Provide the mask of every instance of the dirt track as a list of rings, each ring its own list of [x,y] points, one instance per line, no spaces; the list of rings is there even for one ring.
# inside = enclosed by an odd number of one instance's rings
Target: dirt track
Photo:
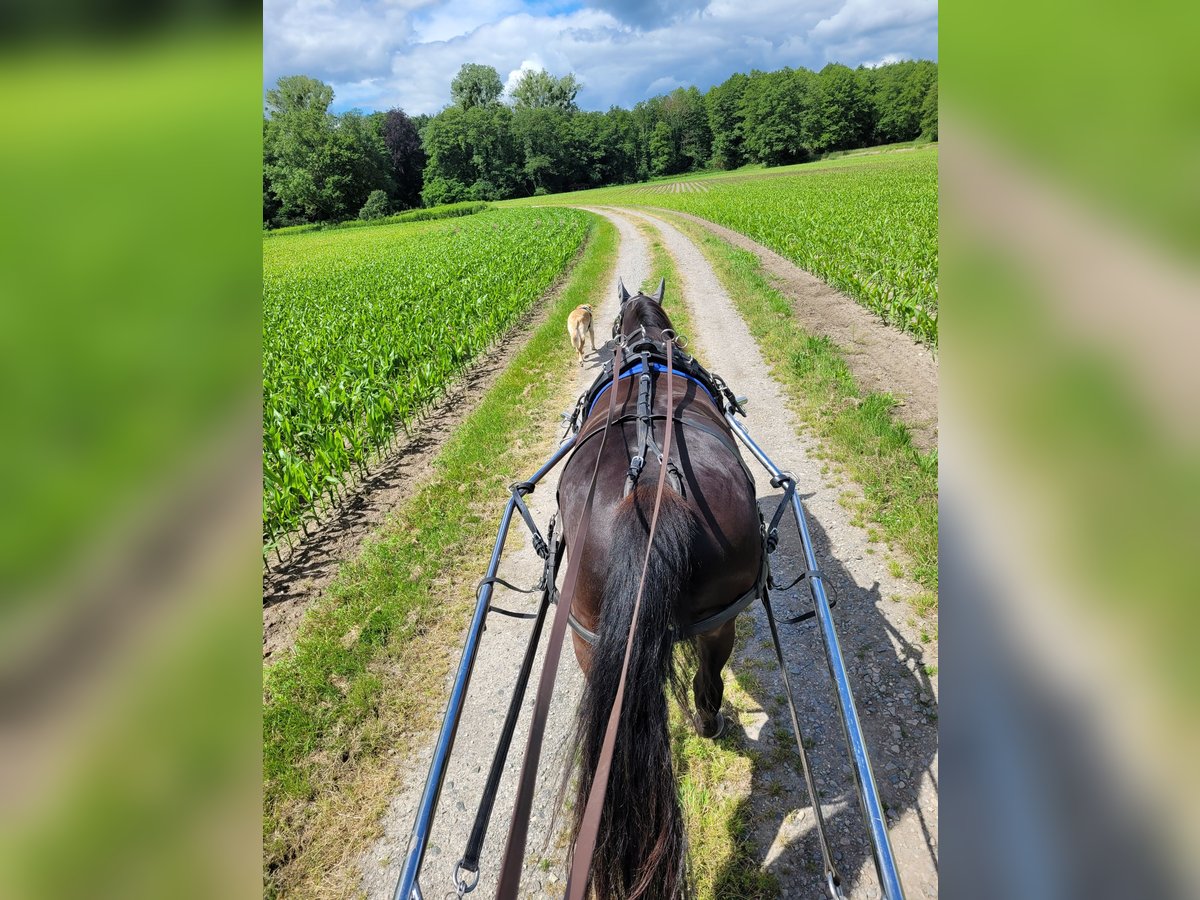
[[[633,286],[647,274],[648,248],[632,223],[640,219],[658,228],[683,280],[668,290],[682,291],[694,319],[693,349],[740,393],[751,396],[749,427],[766,452],[797,473],[811,517],[818,555],[840,601],[835,613],[874,758],[880,789],[895,818],[892,828],[894,846],[909,897],[936,897],[937,822],[936,679],[927,677],[923,665],[936,663],[936,651],[921,644],[920,629],[903,599],[919,589],[888,574],[885,547],[872,545],[837,500],[842,488],[831,488],[807,452],[812,444],[786,412],[786,405],[745,326],[699,250],[675,228],[644,212],[603,210],[621,231],[621,250],[617,270]],[[754,667],[762,690],[758,711],[739,723],[746,749],[762,751],[749,796],[753,838],[766,867],[778,875],[787,897],[823,897],[811,865],[819,857],[808,814],[788,814],[809,807],[800,775],[786,764],[771,765],[777,740],[774,722],[787,714],[774,700],[783,690],[767,646],[765,618],[754,610],[754,634],[730,665]],[[495,617],[484,639],[423,876],[427,896],[440,895],[468,833],[528,627],[524,622]],[[875,896],[876,882],[841,744],[841,735],[817,634],[811,625],[790,627],[786,636],[803,729],[815,742],[814,763],[835,848],[852,897]],[[523,885],[535,896],[561,894],[563,853],[551,815],[563,761],[550,753],[543,763]],[[428,762],[428,750],[410,764],[404,792],[392,802],[383,838],[364,862],[363,888],[369,897],[390,897]],[[518,732],[485,851],[486,869],[479,896],[490,896],[523,745],[524,726]],[[563,747],[582,682],[570,651],[564,654],[546,742],[548,751]],[[518,582],[536,580],[539,563],[522,535],[510,544],[511,556],[503,569]],[[552,488],[534,494],[533,514],[544,523],[554,509]],[[785,538],[781,563],[786,571],[797,565],[797,540]],[[596,313],[601,330],[615,313],[615,272],[607,308]],[[550,453],[560,432],[556,421],[545,427],[545,450]],[[568,394],[581,392],[595,375],[589,366]],[[776,493],[763,478],[758,486],[765,507]],[[794,591],[778,599],[785,610],[800,603]]]
[[[890,811],[892,841],[909,898],[934,897],[937,892],[937,677],[926,676],[926,666],[937,666],[936,644],[922,644],[921,627],[904,598],[919,592],[918,586],[890,575],[885,546],[871,543],[838,500],[845,487],[831,484],[809,452],[815,444],[793,419],[750,334],[700,251],[679,231],[647,211],[596,210],[616,223],[622,243],[604,307],[596,311],[597,335],[603,341],[616,310],[616,276],[635,287],[648,275],[649,251],[634,222],[646,221],[659,231],[678,268],[681,284],[668,285],[668,292],[682,292],[694,322],[690,348],[739,393],[751,397],[748,428],[767,453],[796,475],[809,512],[818,561],[839,601],[834,612],[883,798]],[[732,724],[741,746],[759,759],[747,797],[757,858],[780,879],[784,897],[823,898],[809,804],[800,775],[775,748],[790,737],[784,707],[777,703],[782,689],[760,608],[752,607],[753,634],[731,661],[732,670],[753,670],[761,690],[752,697],[758,707]],[[483,641],[421,879],[426,897],[443,896],[469,831],[527,634],[528,622],[493,616]],[[812,756],[835,851],[850,897],[876,897],[876,879],[863,831],[819,639],[811,623],[783,628],[803,731],[816,744]],[[560,780],[563,749],[582,683],[571,651],[565,650],[548,728],[522,886],[532,896],[562,896],[562,851],[551,815]],[[363,894],[372,898],[391,897],[435,736],[431,734],[424,750],[404,763],[403,790],[391,803],[380,842],[361,861]],[[519,724],[484,853],[484,876],[476,897],[491,896],[523,749],[526,721]],[[518,585],[536,582],[541,566],[521,529],[513,528],[501,574]],[[555,475],[530,498],[534,518],[544,525],[553,511]],[[786,530],[774,564],[785,572],[798,568],[798,540]],[[595,378],[595,355],[573,384],[563,385],[563,410]],[[558,420],[546,423],[540,438],[548,456],[562,432]],[[795,590],[776,596],[777,607],[788,612],[805,604]],[[773,511],[777,494],[763,477],[758,484],[761,504]],[[509,608],[527,608],[526,596],[506,594],[496,600]],[[868,384],[904,397],[903,383]],[[820,305],[805,307],[805,316],[819,316]],[[936,412],[929,433],[936,441]]]

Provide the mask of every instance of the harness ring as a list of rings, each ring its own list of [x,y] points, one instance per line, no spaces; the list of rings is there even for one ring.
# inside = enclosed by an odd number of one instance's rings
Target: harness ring
[[[461,898],[466,894],[472,892],[478,885],[480,878],[480,872],[478,868],[473,871],[474,879],[469,884],[462,873],[469,870],[464,869],[461,860],[455,867],[453,878],[456,885],[457,897]]]

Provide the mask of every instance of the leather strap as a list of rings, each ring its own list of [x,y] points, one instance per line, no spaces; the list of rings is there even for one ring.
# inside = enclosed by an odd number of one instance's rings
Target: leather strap
[[[761,596],[762,586],[756,583],[751,589],[715,614],[692,624],[682,630],[672,629],[673,641],[680,641],[716,629],[738,614]],[[595,644],[599,636],[585,627],[572,613],[569,622],[571,629],[588,643]],[[786,619],[781,621],[790,624],[813,617],[814,613],[808,612],[794,620]],[[836,604],[830,603],[831,608]]]
[[[631,651],[637,627],[645,581],[664,490],[674,422],[668,417],[664,430],[663,453],[641,576],[631,618],[622,668],[616,694],[607,725],[596,770],[572,855],[571,870],[568,877],[566,894],[567,900],[584,900],[604,802],[623,702]],[[673,408],[672,339],[667,339],[667,410],[670,417]]]
[[[546,723],[568,618],[580,569],[580,562],[594,499],[598,471],[609,429],[606,426],[596,458],[586,499],[578,520],[575,532],[580,547],[571,554],[548,642],[537,693],[513,812],[498,881],[496,897],[500,900],[516,900],[522,871],[534,790]],[[607,421],[611,423],[614,415],[618,390],[611,391]],[[614,348],[614,369],[620,371],[622,348],[618,343]]]

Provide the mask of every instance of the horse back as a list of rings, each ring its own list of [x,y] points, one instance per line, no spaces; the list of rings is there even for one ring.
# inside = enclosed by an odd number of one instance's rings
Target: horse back
[[[673,428],[670,457],[681,477],[681,495],[695,522],[689,556],[693,563],[685,593],[689,621],[698,621],[722,609],[753,586],[761,570],[761,532],[754,484],[723,415],[703,388],[678,374],[674,386]],[[576,450],[565,465],[559,486],[559,505],[569,553],[580,553],[581,575],[577,599],[583,613],[599,602],[598,591],[607,575],[607,562],[612,556],[611,538],[615,516],[625,496],[631,457],[639,449],[635,377],[618,381],[614,424],[602,442],[610,398],[604,396],[579,431]],[[661,448],[666,409],[665,374],[659,373],[654,398],[655,438]],[[580,545],[579,518],[594,470],[596,474],[595,497],[587,525],[587,544]],[[657,457],[646,460],[637,483],[657,485],[660,469]],[[639,517],[648,532],[652,508],[639,508]]]

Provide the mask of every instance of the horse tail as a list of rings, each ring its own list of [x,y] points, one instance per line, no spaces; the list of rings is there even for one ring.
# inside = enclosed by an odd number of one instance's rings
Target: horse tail
[[[673,770],[665,684],[673,675],[673,629],[692,567],[691,550],[697,530],[696,520],[682,498],[669,489],[664,491],[653,546],[648,562],[637,628],[633,637],[623,705],[591,868],[592,885],[598,898],[621,897],[631,900],[671,900],[686,893],[684,826]],[[578,835],[616,693],[644,560],[655,493],[654,485],[640,483],[621,503],[614,517],[610,560],[590,671],[576,724],[580,761],[573,839]]]

